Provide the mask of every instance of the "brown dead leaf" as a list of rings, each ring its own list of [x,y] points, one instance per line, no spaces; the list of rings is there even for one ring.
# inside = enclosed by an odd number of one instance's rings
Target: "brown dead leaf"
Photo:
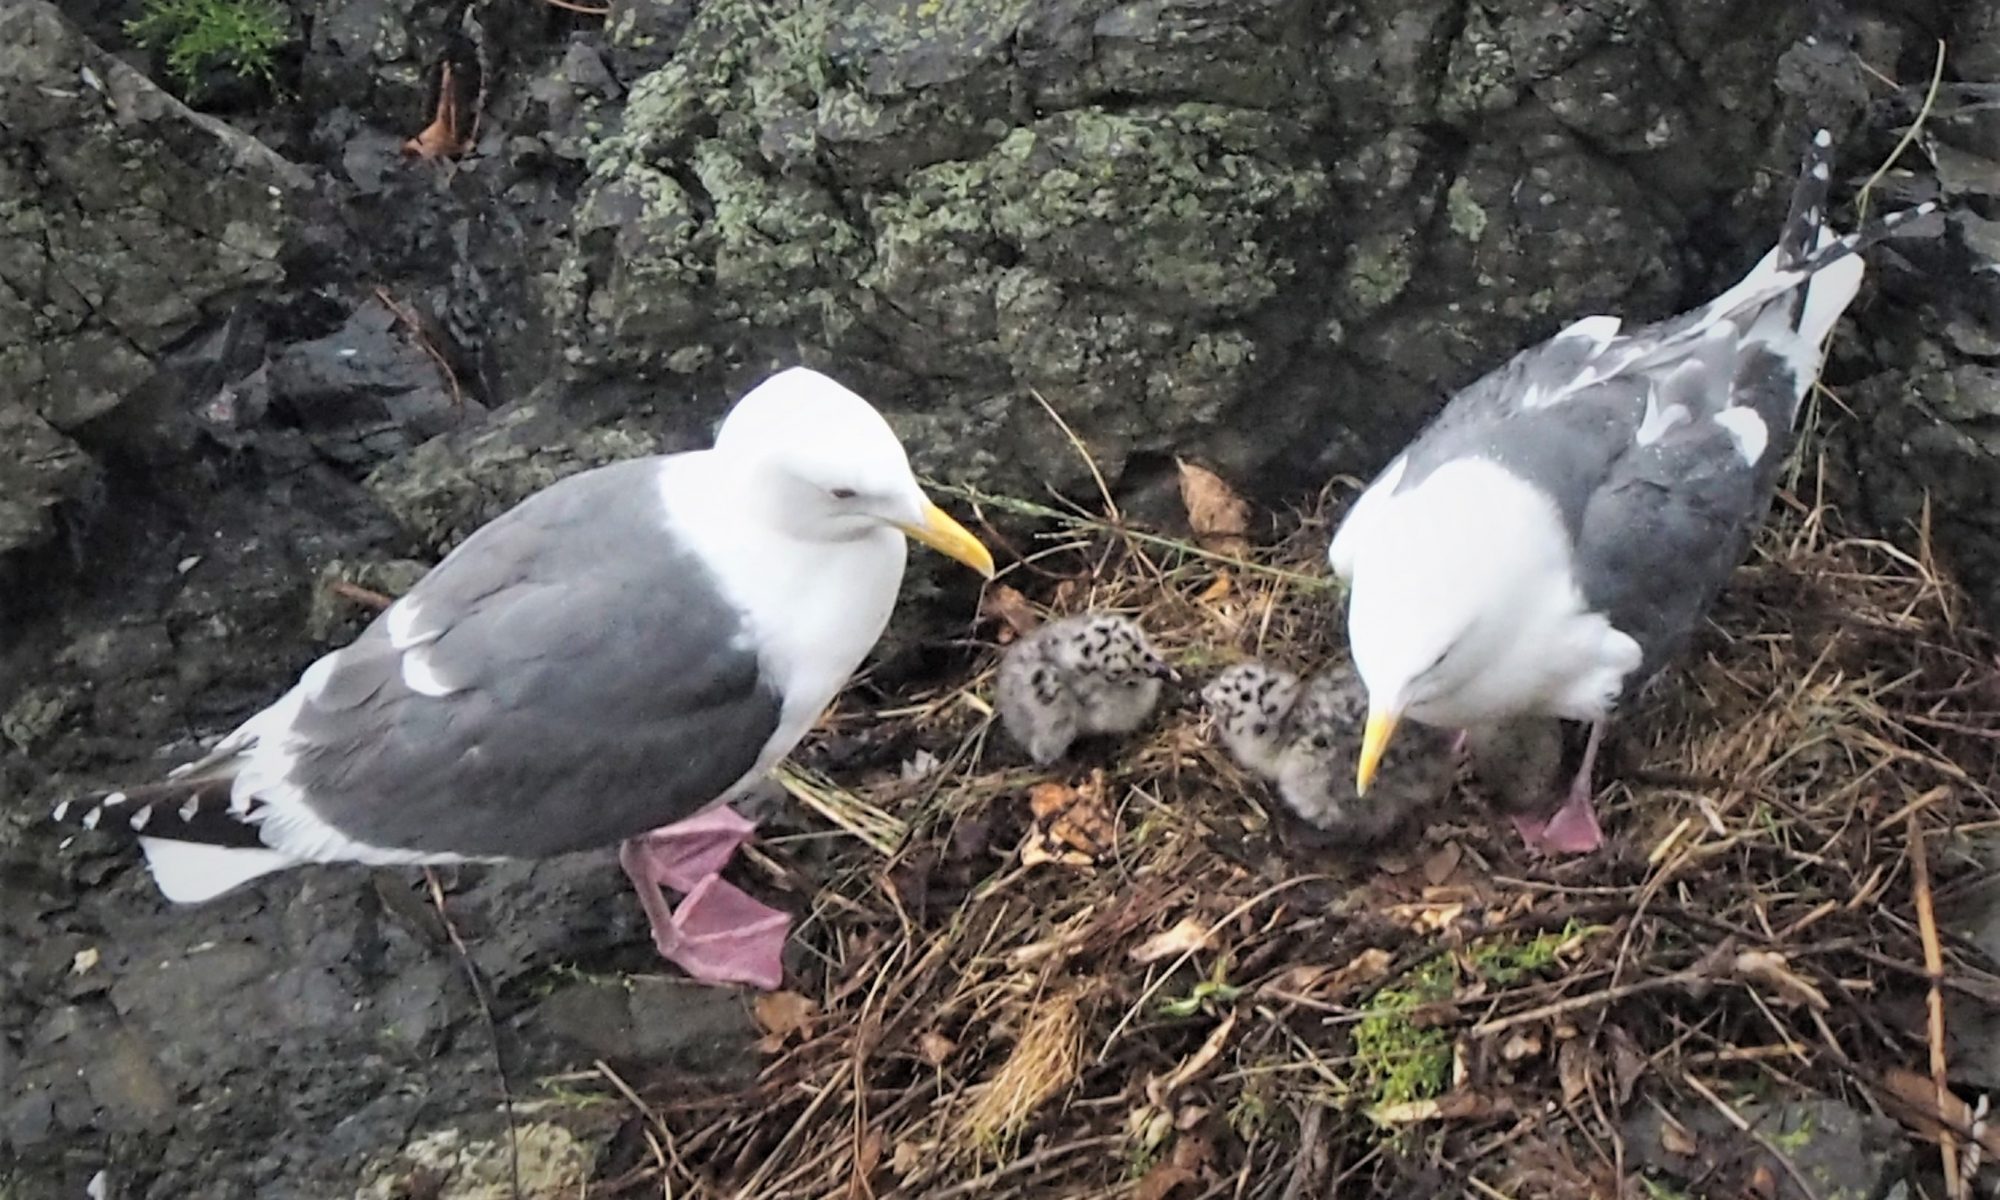
[[[1735,956],[1733,968],[1740,977],[1769,986],[1782,1003],[1795,1006],[1803,1004],[1817,1011],[1825,1012],[1831,1007],[1826,998],[1813,984],[1789,969],[1788,959],[1782,954],[1773,951],[1745,950]]]
[[[980,616],[999,621],[1000,625],[998,640],[1003,645],[1028,634],[1041,623],[1041,618],[1027,598],[1017,590],[1005,584],[996,583],[988,586],[980,605]]]
[[[1195,597],[1200,604],[1213,605],[1228,597],[1233,588],[1233,576],[1226,570],[1219,570],[1208,587]]]
[[[1637,1082],[1648,1067],[1648,1058],[1631,1034],[1615,1023],[1605,1027],[1606,1038],[1610,1048],[1614,1102],[1622,1109],[1631,1099]]]
[[[1197,1175],[1170,1159],[1158,1161],[1142,1176],[1132,1192],[1133,1200],[1164,1200],[1184,1184],[1194,1183]]]
[[[1435,886],[1444,884],[1455,872],[1463,856],[1463,849],[1457,841],[1447,843],[1426,859],[1422,867],[1423,874],[1428,883]]]
[[[1148,1080],[1146,1087],[1149,1101],[1158,1108],[1167,1108],[1174,1092],[1196,1079],[1213,1064],[1227,1043],[1238,1022],[1239,1014],[1233,1010],[1210,1034],[1196,1051],[1165,1076]]]
[[[1248,553],[1248,534],[1251,511],[1249,504],[1214,472],[1183,460],[1177,460],[1181,496],[1196,540],[1206,548],[1219,553],[1241,556]]]
[[[1182,919],[1169,929],[1153,936],[1131,951],[1128,956],[1133,963],[1144,964],[1179,955],[1209,942],[1209,931],[1206,923],[1192,917]]]
[[[1436,1120],[1484,1119],[1510,1111],[1511,1106],[1503,1100],[1476,1092],[1458,1091],[1436,1098],[1379,1106],[1369,1111],[1369,1117],[1380,1123],[1390,1125],[1412,1124]]]
[[[1891,1068],[1883,1075],[1877,1095],[1887,1113],[1929,1141],[1937,1141],[1942,1130],[1948,1129],[1962,1141],[1971,1137],[1975,1122],[1973,1108],[1948,1089],[1941,1094],[1928,1075],[1900,1068]],[[1993,1122],[1981,1131],[1979,1141],[1983,1154],[1989,1158],[2000,1157],[2000,1122]]]
[[[1564,1104],[1572,1103],[1585,1094],[1589,1088],[1590,1050],[1584,1039],[1577,1038],[1563,1043],[1557,1053],[1557,1068]]]
[[[753,1002],[753,1015],[767,1036],[758,1043],[766,1052],[775,1051],[794,1033],[803,1030],[817,1011],[813,1001],[795,991],[779,991],[759,995]]]
[[[1050,781],[1035,785],[1030,789],[1029,800],[1031,814],[1038,820],[1048,819],[1059,814],[1076,802],[1077,791],[1064,783]]]
[[[1373,982],[1386,976],[1393,960],[1387,950],[1369,947],[1345,965],[1336,968],[1321,966],[1301,966],[1292,968],[1281,977],[1283,990],[1310,995],[1333,1000],[1363,984]]]
[[[1419,934],[1432,934],[1448,928],[1464,915],[1466,906],[1463,902],[1443,903],[1425,903],[1392,905],[1386,911],[1386,915],[1392,920]]]
[[[924,1032],[918,1039],[918,1050],[921,1057],[931,1066],[938,1067],[950,1059],[957,1047],[952,1040],[933,1030]]]
[[[1779,1182],[1775,1170],[1767,1163],[1760,1162],[1754,1168],[1746,1186],[1746,1191],[1753,1200],[1776,1200],[1779,1194]]]
[[[854,1174],[848,1175],[848,1196],[857,1200],[862,1196],[871,1196],[875,1192],[868,1185],[868,1179],[882,1163],[882,1130],[869,1130],[860,1145],[854,1148]]]
[[[1026,867],[1049,861],[1074,866],[1093,866],[1116,845],[1116,821],[1105,799],[1103,771],[1096,771],[1088,783],[1078,788],[1054,781],[1037,784],[1030,790],[1029,805],[1035,820],[1025,838],[1019,855]]]
[[[1667,1152],[1679,1157],[1690,1158],[1697,1154],[1698,1146],[1690,1133],[1678,1120],[1663,1114],[1661,1129],[1661,1144]]]
[[[1134,1200],[1164,1200],[1184,1184],[1197,1182],[1213,1157],[1213,1147],[1206,1137],[1185,1134],[1177,1139],[1169,1156],[1157,1163],[1142,1177],[1132,1193]]]
[[[470,149],[469,130],[462,128],[460,105],[452,65],[448,60],[442,66],[437,105],[433,121],[414,137],[405,141],[401,149],[405,155],[427,160],[458,157]]]

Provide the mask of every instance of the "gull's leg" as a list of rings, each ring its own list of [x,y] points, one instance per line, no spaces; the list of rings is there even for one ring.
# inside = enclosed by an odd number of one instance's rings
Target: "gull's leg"
[[[776,989],[782,980],[781,954],[791,919],[721,879],[719,873],[755,826],[723,805],[698,816],[627,840],[620,845],[620,860],[649,919],[657,951],[701,983],[746,983],[767,990]],[[670,912],[660,891],[663,885],[685,894],[678,908]]]
[[[621,842],[619,849],[620,863],[633,887],[650,924],[657,950],[662,956],[672,960],[678,952],[682,940],[678,927],[660,889],[660,885],[642,840],[634,838]]]
[[[1541,819],[1519,815],[1513,817],[1516,828],[1530,848],[1556,853],[1581,854],[1595,850],[1602,845],[1603,837],[1594,812],[1592,774],[1605,727],[1605,720],[1593,722],[1580,767],[1571,784],[1563,804],[1550,818]]]
[[[717,805],[693,817],[661,827],[627,841],[627,846],[637,845],[647,861],[649,874],[659,884],[683,893],[690,891],[704,878],[720,871],[728,864],[738,847],[753,836],[756,826],[726,805]]]

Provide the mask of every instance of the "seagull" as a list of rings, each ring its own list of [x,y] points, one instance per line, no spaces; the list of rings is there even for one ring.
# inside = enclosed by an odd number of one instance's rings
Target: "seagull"
[[[1442,752],[1442,734],[1418,734],[1385,756],[1381,781],[1365,799],[1355,785],[1348,765],[1361,740],[1368,697],[1357,676],[1346,667],[1329,667],[1303,681],[1288,671],[1253,660],[1227,668],[1203,689],[1202,698],[1226,747],[1242,766],[1274,783],[1282,801],[1307,824],[1346,843],[1362,845],[1378,842],[1400,828],[1411,815],[1448,792],[1453,778],[1449,756]]]
[[[1007,647],[996,675],[996,706],[1008,735],[1025,748],[1038,765],[1047,766],[1062,756],[1079,736],[1125,734],[1137,729],[1149,718],[1160,697],[1163,680],[1176,677],[1136,623],[1117,614],[1086,612],[1044,623]]]
[[[434,864],[540,858],[617,844],[661,954],[700,981],[776,988],[788,918],[721,880],[718,873],[755,827],[731,809],[805,735],[878,640],[894,607],[911,538],[992,577],[993,558],[972,534],[926,498],[890,425],[862,398],[822,373],[795,367],[775,374],[739,399],[707,450],[633,459],[569,475],[475,531],[351,642],[311,664],[287,693],[164,781],[57,807],[57,821],[135,835],[159,890],[175,903],[201,903],[272,872],[305,863]],[[660,887],[685,893],[670,911]]]
[[[1819,376],[1827,337],[1857,292],[1865,269],[1857,252],[1936,205],[1895,212],[1840,238],[1824,223],[1833,139],[1822,130],[1810,142],[1779,241],[1740,282],[1700,308],[1636,329],[1604,314],[1580,319],[1459,393],[1359,496],[1330,541],[1328,561],[1348,589],[1347,638],[1370,701],[1355,782],[1365,791],[1400,721],[1462,730],[1533,713],[1591,724],[1581,765],[1554,816],[1526,818],[1520,828],[1532,849],[1581,854],[1601,845],[1590,778],[1607,721],[1679,651],[1746,551],[1769,503],[1804,399]]]

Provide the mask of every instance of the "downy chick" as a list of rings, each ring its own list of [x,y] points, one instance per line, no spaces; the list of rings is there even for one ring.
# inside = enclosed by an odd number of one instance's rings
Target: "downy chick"
[[[1144,724],[1159,701],[1163,680],[1177,678],[1134,621],[1112,613],[1084,613],[1044,623],[1008,647],[999,666],[995,702],[1005,731],[1042,767],[1061,757],[1079,736],[1127,734]]]
[[[1226,669],[1202,691],[1203,702],[1213,714],[1224,744],[1243,767],[1273,782],[1284,804],[1310,826],[1348,842],[1366,844],[1389,835],[1426,802],[1443,794],[1450,784],[1450,761],[1427,733],[1411,738],[1412,745],[1384,761],[1380,779],[1365,798],[1355,795],[1353,777],[1366,709],[1365,692],[1351,671],[1331,668],[1303,682],[1289,672],[1252,661]]]

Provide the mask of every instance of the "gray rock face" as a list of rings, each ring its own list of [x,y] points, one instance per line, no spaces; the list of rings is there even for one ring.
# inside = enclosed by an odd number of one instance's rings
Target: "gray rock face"
[[[1762,1143],[1741,1133],[1710,1105],[1688,1105],[1669,1116],[1656,1106],[1639,1104],[1624,1128],[1631,1162],[1667,1191],[1698,1180],[1702,1195],[1746,1194],[1751,1174],[1761,1171],[1777,1182],[1779,1200],[1883,1200],[1902,1177],[1909,1149],[1898,1125],[1882,1116],[1863,1113],[1832,1099],[1816,1098],[1784,1103],[1749,1101],[1738,1104],[1738,1112],[1763,1138]],[[1772,1153],[1773,1148],[1789,1160],[1789,1169]],[[1678,1136],[1665,1136],[1669,1120]],[[1696,1145],[1692,1155],[1675,1148]]]
[[[1733,105],[1771,115],[1773,66],[1804,30],[1793,16],[1686,3],[1669,19],[1639,4],[1559,16],[1444,4],[1084,4],[1031,0],[993,5],[771,5],[732,0],[702,6],[683,34],[682,53],[634,83],[618,129],[596,143],[565,260],[547,283],[578,378],[624,373],[743,382],[800,352],[834,366],[898,407],[923,462],[999,487],[1081,470],[1029,395],[1042,394],[1082,432],[1108,473],[1173,451],[1198,453],[1285,491],[1332,470],[1365,471],[1437,398],[1578,313],[1606,308],[1657,316],[1750,257],[1705,262],[1679,246],[1687,210],[1735,206],[1725,219],[1746,237],[1767,238],[1786,190],[1784,175],[1753,176],[1753,162],[1789,160],[1797,131],[1711,117]]]
[[[77,497],[94,472],[68,435],[111,413],[152,377],[159,354],[254,288],[275,283],[290,219],[289,201],[304,182],[304,174],[248,135],[182,107],[134,69],[92,45],[43,0],[21,0],[0,10],[0,557],[49,536],[54,505]]]

